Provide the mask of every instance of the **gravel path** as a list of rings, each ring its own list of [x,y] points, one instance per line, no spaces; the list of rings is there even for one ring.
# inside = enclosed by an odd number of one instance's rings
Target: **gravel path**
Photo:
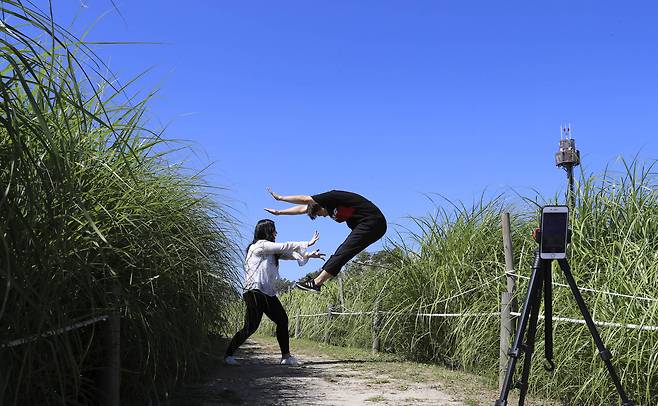
[[[273,339],[251,338],[241,348],[237,355],[240,366],[228,366],[218,362],[202,382],[186,385],[165,405],[170,406],[262,405],[440,405],[492,405],[498,393],[479,382],[473,382],[475,376],[445,370],[437,375],[436,368],[421,364],[393,362],[373,358],[341,360],[324,355],[296,351],[295,355],[304,363],[300,366],[280,366],[278,348]],[[553,404],[528,400],[527,405],[546,405]]]

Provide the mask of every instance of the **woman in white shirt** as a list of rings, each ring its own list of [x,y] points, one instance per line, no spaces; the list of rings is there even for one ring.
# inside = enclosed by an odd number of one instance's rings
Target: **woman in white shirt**
[[[306,265],[309,258],[321,258],[325,255],[316,250],[310,253],[305,251],[320,238],[316,231],[310,241],[274,243],[277,232],[273,220],[265,219],[258,222],[255,228],[253,242],[248,246],[245,262],[245,291],[243,295],[246,305],[245,323],[242,329],[235,334],[226,350],[225,363],[232,365],[238,364],[233,354],[244,341],[256,331],[264,313],[276,324],[276,334],[282,356],[281,364],[290,365],[297,365],[298,361],[289,353],[288,315],[276,295],[275,282],[279,277],[278,268],[279,260],[289,260],[296,259],[300,266]]]

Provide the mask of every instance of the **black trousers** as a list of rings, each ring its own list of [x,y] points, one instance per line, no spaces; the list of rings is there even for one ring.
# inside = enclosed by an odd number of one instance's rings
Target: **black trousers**
[[[386,233],[387,225],[384,217],[375,217],[375,218],[367,220],[357,225],[348,236],[345,241],[341,244],[333,255],[327,260],[322,269],[334,276],[338,274],[343,266],[350,260],[370,245],[380,239]]]
[[[259,290],[248,290],[243,294],[243,298],[246,304],[245,321],[243,328],[234,335],[226,351],[226,356],[232,356],[241,344],[257,330],[264,314],[276,324],[276,334],[282,355],[289,354],[288,316],[279,299],[275,296],[270,296],[263,293]]]

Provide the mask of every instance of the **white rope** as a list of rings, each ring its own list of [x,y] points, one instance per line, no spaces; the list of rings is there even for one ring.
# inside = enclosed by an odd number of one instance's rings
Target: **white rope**
[[[658,331],[658,326],[651,326],[632,324],[625,324],[609,322],[593,321],[595,325],[602,327],[624,327],[630,329],[636,329],[648,331]],[[585,320],[560,317],[554,316],[551,320],[558,321],[562,321],[579,324],[586,324]],[[516,312],[511,312],[510,314],[517,317],[521,315],[520,313]],[[540,320],[546,317],[539,315]]]
[[[371,311],[369,312],[331,312],[332,315],[349,315],[347,316],[356,315],[367,315],[375,313]],[[379,313],[383,313],[385,312],[381,312]],[[326,312],[325,315],[327,314]]]
[[[435,314],[419,313],[415,315],[418,317],[472,317],[495,316],[499,316],[501,312],[494,312],[490,313],[447,313]]]
[[[653,298],[644,296],[636,296],[624,294],[608,291],[604,291],[587,288],[583,288],[579,287],[579,290],[584,291],[596,293],[600,293],[612,296],[623,297],[625,298],[642,300],[654,302],[658,302],[658,299]],[[514,273],[514,271],[504,273],[507,274],[505,275],[518,277],[526,280],[530,280],[530,277],[529,277]],[[552,285],[566,288],[570,288],[569,285],[553,282]]]
[[[14,340],[0,345],[0,348],[8,348],[20,345],[38,340],[38,339],[61,334],[73,330],[78,329],[82,327],[102,321],[106,320],[110,316],[105,315],[77,323],[72,325],[57,329],[48,331],[40,334],[36,334],[28,337]]]
[[[478,317],[499,316],[501,312],[492,312],[488,313],[441,313],[437,314],[431,313],[407,313],[406,315],[418,317]],[[595,324],[601,327],[623,327],[631,329],[636,329],[648,331],[658,331],[658,326],[651,326],[632,324],[625,324],[609,322],[594,321]],[[555,316],[551,320],[558,321],[562,321],[580,324],[586,324],[585,320],[567,318]],[[345,312],[332,312],[331,315],[346,315],[350,316],[355,315],[365,315],[372,314],[375,312],[353,312],[349,313]],[[328,313],[316,313],[318,314],[300,315],[298,316],[302,317],[328,316]],[[401,315],[406,313],[400,313],[389,311],[380,311],[381,314],[397,315]],[[510,314],[517,317],[521,315],[519,312],[511,312]],[[544,320],[544,316],[540,315],[539,318]]]
[[[500,315],[500,312],[484,313],[442,313],[438,314],[430,313],[408,313],[388,311],[379,311],[378,314],[402,315],[406,315],[420,317],[471,317],[492,316],[496,316]],[[346,315],[350,316],[355,315],[367,315],[375,313],[371,311],[369,312],[331,312],[331,315]],[[304,315],[302,314],[298,315],[301,317],[308,317],[325,316],[329,315],[328,311],[327,313],[320,313]]]

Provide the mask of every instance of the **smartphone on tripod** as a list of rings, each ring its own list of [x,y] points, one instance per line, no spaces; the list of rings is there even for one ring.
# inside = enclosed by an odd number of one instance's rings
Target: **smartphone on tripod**
[[[543,206],[541,215],[540,259],[565,259],[568,239],[568,223],[569,211],[568,206],[560,205],[554,206]]]

